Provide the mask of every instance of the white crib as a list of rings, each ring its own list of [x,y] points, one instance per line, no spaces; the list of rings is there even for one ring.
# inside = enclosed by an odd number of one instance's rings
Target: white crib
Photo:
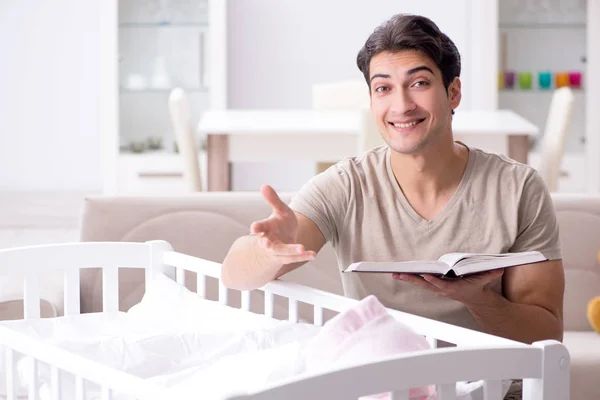
[[[523,379],[523,400],[563,400],[569,398],[569,355],[565,347],[557,341],[543,341],[528,345],[396,311],[390,310],[395,317],[425,336],[435,346],[437,340],[455,343],[457,347],[439,348],[402,355],[359,366],[333,371],[317,376],[301,376],[251,394],[233,397],[227,400],[255,400],[354,399],[371,394],[386,392],[391,393],[394,400],[408,399],[409,388],[436,384],[438,398],[442,400],[455,399],[456,382],[485,380],[483,397],[487,400],[500,400],[502,379]],[[146,283],[152,275],[162,273],[183,284],[185,270],[197,273],[197,295],[204,297],[207,277],[219,278],[221,265],[176,252],[164,240],[144,243],[77,243],[37,246],[0,250],[0,276],[22,276],[24,281],[24,319],[40,317],[39,287],[41,283],[37,277],[41,270],[51,269],[64,274],[64,315],[80,314],[79,272],[81,268],[103,268],[103,311],[118,311],[118,268],[146,268]],[[9,400],[16,400],[16,354],[32,356],[35,360],[31,371],[33,382],[37,379],[36,365],[41,362],[50,366],[53,398],[62,400],[59,374],[71,374],[75,379],[75,398],[84,400],[86,382],[93,382],[101,386],[102,400],[110,400],[116,392],[140,399],[171,399],[175,396],[169,389],[117,370],[104,366],[62,349],[49,346],[19,332],[0,325],[0,346],[4,347],[7,396]],[[264,314],[273,317],[274,295],[285,297],[289,302],[289,320],[298,323],[298,301],[314,307],[314,323],[322,326],[325,309],[340,312],[357,304],[354,300],[295,284],[276,280],[259,289],[265,293]],[[250,292],[241,292],[241,309],[250,311]],[[228,289],[219,285],[219,302],[228,304]],[[29,400],[38,398],[33,385],[29,392]],[[189,398],[202,398],[201,394],[195,393]]]

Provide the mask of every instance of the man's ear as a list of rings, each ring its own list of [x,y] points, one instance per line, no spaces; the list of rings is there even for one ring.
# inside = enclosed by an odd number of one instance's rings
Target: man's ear
[[[461,90],[461,82],[459,78],[455,77],[453,81],[450,84],[448,88],[448,98],[450,102],[451,109],[455,109],[460,105],[462,95]]]

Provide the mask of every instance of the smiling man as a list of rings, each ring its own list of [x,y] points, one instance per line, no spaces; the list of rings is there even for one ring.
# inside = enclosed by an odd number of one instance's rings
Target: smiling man
[[[433,260],[448,252],[502,253],[538,250],[547,258],[546,262],[498,270],[455,281],[441,280],[431,276],[372,274],[342,274],[345,295],[359,299],[373,293],[388,307],[528,343],[545,339],[562,339],[562,311],[564,283],[558,228],[551,198],[541,178],[534,169],[499,155],[488,153],[453,140],[452,115],[461,102],[460,55],[452,41],[428,18],[411,15],[396,15],[375,30],[358,54],[357,63],[365,78],[371,101],[371,111],[386,145],[372,149],[360,157],[348,157],[306,183],[288,206],[282,202],[272,188],[265,186],[261,192],[274,211],[269,218],[253,223],[250,235],[237,239],[223,263],[222,279],[227,286],[239,289],[253,289],[284,274],[313,258],[326,242],[334,244],[341,271],[351,263],[365,260],[376,261]]]

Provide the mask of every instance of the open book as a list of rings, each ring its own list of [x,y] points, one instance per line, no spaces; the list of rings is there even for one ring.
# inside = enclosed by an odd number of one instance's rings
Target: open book
[[[514,266],[545,261],[547,260],[540,252],[534,251],[526,252],[498,254],[454,253],[443,254],[437,261],[416,261],[394,262],[359,262],[351,264],[344,272],[394,273],[432,274],[439,275],[449,278],[455,278],[474,273]]]

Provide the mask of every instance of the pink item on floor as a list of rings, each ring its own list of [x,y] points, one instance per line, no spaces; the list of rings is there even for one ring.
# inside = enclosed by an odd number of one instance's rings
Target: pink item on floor
[[[360,301],[358,305],[338,315],[326,323],[318,335],[313,338],[306,348],[306,368],[309,373],[320,372],[339,367],[365,363],[386,357],[413,351],[425,350],[431,348],[425,338],[391,316],[375,296],[371,295]],[[411,400],[432,400],[436,398],[434,385],[410,389],[409,396]],[[383,399],[388,398],[387,392],[382,394],[365,397],[360,399]]]

